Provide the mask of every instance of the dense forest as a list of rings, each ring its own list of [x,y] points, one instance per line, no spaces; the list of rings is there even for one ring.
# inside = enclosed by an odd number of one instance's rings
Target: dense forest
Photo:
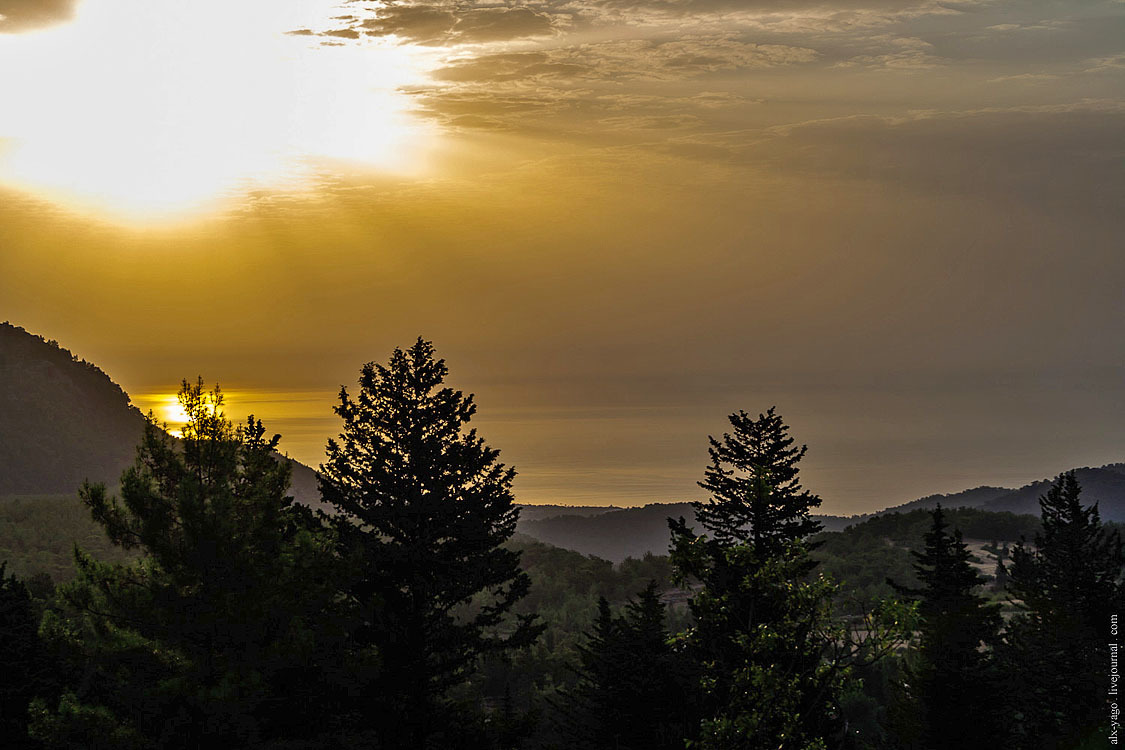
[[[814,513],[821,499],[801,486],[799,465],[805,453],[776,411],[731,414],[730,432],[712,439],[701,485],[709,499],[664,515],[667,556],[640,551],[617,562],[560,548],[518,532],[512,469],[470,428],[474,399],[445,385],[447,368],[422,341],[362,370],[356,395],[341,391],[340,436],[329,442],[315,508],[292,501],[292,463],[282,460],[260,420],[235,426],[224,416],[222,392],[185,381],[179,397],[189,420],[178,440],[146,420],[133,463],[112,484],[84,483],[77,495],[22,496],[0,499],[0,742],[15,748],[785,748],[1075,748],[1104,746],[1113,731],[1107,695],[1112,619],[1120,613],[1124,559],[1119,529],[1103,521],[1073,471],[1059,476],[1038,498],[1038,517],[972,508],[903,509],[828,532]],[[588,511],[586,520],[607,520],[608,540],[622,513]]]

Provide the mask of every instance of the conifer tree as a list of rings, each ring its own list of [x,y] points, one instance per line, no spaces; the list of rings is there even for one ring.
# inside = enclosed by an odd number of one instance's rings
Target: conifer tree
[[[1012,551],[1007,591],[1020,610],[1011,622],[1005,639],[1006,668],[1022,686],[1014,695],[1014,736],[1024,747],[1067,748],[1108,731],[1108,708],[1104,675],[1109,658],[1107,644],[1118,640],[1110,634],[1110,617],[1121,613],[1125,598],[1122,583],[1125,561],[1120,534],[1103,527],[1097,505],[1082,506],[1081,489],[1073,472],[1067,472],[1040,498],[1042,533],[1036,534],[1033,547],[1021,541]]]
[[[743,411],[729,416],[733,432],[709,441],[711,463],[700,486],[712,493],[707,503],[695,503],[698,521],[710,535],[697,535],[683,519],[669,521],[672,534],[672,560],[680,581],[698,581],[702,587],[689,603],[697,624],[684,635],[685,645],[702,666],[700,747],[792,750],[819,747],[840,730],[837,700],[847,668],[830,654],[844,637],[831,621],[830,604],[836,586],[822,578],[806,579],[814,566],[805,538],[820,526],[809,514],[821,501],[800,486],[798,465],[807,448],[796,448],[781,417],[772,408],[755,420]]]
[[[580,648],[579,683],[569,695],[566,713],[569,747],[614,750],[659,750],[663,748],[682,748],[696,718],[692,698],[698,675],[683,653],[673,649],[665,625],[666,612],[655,583],[651,583],[626,605],[623,614],[614,617],[605,598],[599,598],[597,615],[585,645]]]
[[[202,382],[182,387],[179,399],[188,417],[181,440],[173,440],[149,417],[136,464],[122,475],[120,500],[108,496],[103,485],[85,485],[80,495],[113,543],[139,554],[131,564],[102,563],[76,549],[77,580],[61,589],[67,607],[61,614],[49,612],[42,627],[70,665],[61,698],[39,703],[34,731],[50,748],[151,747],[171,748],[257,747],[281,740],[337,736],[325,715],[344,679],[331,679],[332,670],[349,665],[335,646],[342,644],[343,629],[332,627],[337,570],[318,520],[287,496],[290,468],[273,454],[279,437],[266,439],[260,421],[236,427],[223,415],[221,391],[204,392]]]
[[[519,567],[519,553],[501,545],[513,535],[518,517],[511,489],[515,471],[498,462],[498,451],[487,447],[475,430],[463,431],[477,409],[472,398],[443,385],[448,369],[429,343],[420,339],[407,352],[396,348],[387,367],[373,362],[363,366],[355,399],[343,388],[335,411],[344,421],[339,440],[330,440],[321,478],[322,499],[336,510],[333,522],[344,556],[356,572],[346,594],[364,613],[363,625],[352,634],[358,645],[376,648],[382,668],[378,679],[364,686],[361,697],[370,725],[378,727],[388,748],[455,744],[456,718],[448,697],[450,689],[466,680],[481,656],[528,644],[541,630],[532,616],[506,617],[514,604],[528,593],[529,580]]]
[[[781,552],[789,542],[803,539],[820,530],[820,524],[809,516],[810,511],[821,504],[820,498],[804,489],[800,485],[798,464],[807,452],[807,446],[796,447],[781,417],[771,408],[756,419],[743,411],[728,416],[733,432],[724,434],[721,440],[709,436],[711,463],[700,486],[712,494],[706,503],[693,503],[698,520],[713,540],[725,545],[750,543],[762,557]]]
[[[824,748],[841,738],[839,700],[848,672],[841,647],[847,635],[832,616],[831,603],[836,586],[821,576],[807,581],[807,548],[794,541],[783,551],[762,558],[750,544],[727,546],[703,538],[674,549],[673,558],[681,575],[701,580],[703,587],[690,602],[696,625],[685,634],[688,649],[702,665],[702,720],[699,727],[698,747],[714,750],[808,750]]]
[[[995,700],[997,684],[990,653],[981,649],[995,644],[1000,621],[997,609],[976,592],[986,580],[971,564],[971,556],[958,529],[951,533],[940,505],[932,513],[931,529],[925,534],[923,552],[913,551],[915,574],[921,584],[920,588],[894,587],[919,601],[920,633],[915,662],[908,672],[909,694],[919,717],[923,746],[934,750],[987,747],[999,739],[994,728],[997,715]]]
[[[38,635],[39,616],[27,586],[14,575],[6,575],[7,562],[0,562],[0,747],[16,750],[37,746],[28,736],[29,705],[39,690],[46,686],[48,675],[48,658]]]

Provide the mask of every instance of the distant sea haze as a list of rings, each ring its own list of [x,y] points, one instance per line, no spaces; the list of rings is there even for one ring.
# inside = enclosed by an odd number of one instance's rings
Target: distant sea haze
[[[479,359],[464,357],[459,368],[452,353],[449,383],[476,396],[478,412],[470,425],[518,471],[514,490],[522,503],[629,507],[704,499],[697,484],[707,464],[707,437],[729,430],[727,415],[739,409],[762,410],[775,403],[797,442],[809,445],[801,470],[804,486],[824,498],[819,513],[843,515],[872,512],[930,495],[984,486],[1017,488],[1075,467],[1106,465],[1122,460],[1115,448],[1124,421],[1076,376],[1054,378],[1053,407],[1041,392],[1048,386],[1032,377],[979,382],[888,375],[875,383],[838,375],[833,382],[804,377],[741,380],[728,375],[696,379],[689,388],[676,388],[676,378],[653,376],[632,381],[590,377],[540,379],[528,374],[498,377]],[[12,324],[0,324],[0,453],[9,466],[24,467],[8,474],[7,492],[72,492],[86,478],[114,483],[134,456],[143,410],[175,430],[183,416],[174,397],[179,383],[170,377],[155,384],[134,375],[120,380],[54,343]],[[322,463],[326,441],[341,428],[334,410],[340,383],[352,384],[357,368],[350,363],[318,371],[319,385],[299,388],[263,387],[245,375],[221,381],[228,416],[240,421],[251,413],[264,421],[268,434],[282,434],[281,451],[314,469]],[[293,471],[301,497],[316,495],[316,481],[310,470]],[[64,446],[74,460],[60,467],[45,446]],[[212,369],[158,361],[161,371]],[[1093,419],[1115,423],[1103,430],[1088,428]],[[299,375],[280,366],[269,371],[276,376]],[[1059,414],[1064,405],[1083,419]],[[977,393],[986,395],[986,408],[977,401]]]
[[[1076,466],[1097,466],[1125,459],[1100,443],[1099,435],[1078,434],[1066,424],[1047,425],[1049,417],[1035,413],[973,429],[965,427],[982,421],[951,397],[937,398],[925,410],[933,419],[919,421],[906,409],[899,420],[887,414],[901,399],[895,393],[881,394],[857,389],[851,408],[842,414],[840,405],[850,399],[819,394],[801,400],[796,393],[777,403],[810,404],[783,413],[796,440],[810,447],[801,467],[805,486],[822,496],[821,513],[843,515],[869,513],[936,493],[951,493],[982,485],[1016,488]],[[459,388],[477,391],[478,414],[471,423],[518,473],[515,488],[520,502],[536,504],[637,506],[704,499],[705,494],[697,485],[707,464],[707,435],[721,433],[728,426],[721,408],[705,414],[706,405],[544,407],[538,404],[513,405],[508,388],[487,382],[458,384]],[[325,444],[339,430],[339,419],[332,413],[339,387],[293,391],[253,388],[233,383],[225,392],[229,414],[240,419],[251,413],[264,420],[268,431],[282,434],[281,451],[315,469],[323,460]],[[133,404],[165,420],[175,399],[171,385],[131,393]],[[817,405],[835,409],[824,417],[813,409]],[[1048,439],[1049,429],[1059,430],[1057,439]],[[872,425],[871,412],[884,415]]]

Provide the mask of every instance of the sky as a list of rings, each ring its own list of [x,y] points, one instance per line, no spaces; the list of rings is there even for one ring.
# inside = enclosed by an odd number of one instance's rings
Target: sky
[[[427,337],[449,364],[451,385],[477,395],[479,432],[519,473],[514,490],[521,502],[626,505],[700,499],[708,435],[719,435],[731,412],[777,409],[808,452],[801,473],[828,513],[851,514],[984,484],[1016,486],[1072,468],[1125,460],[1125,3],[1118,0],[539,0],[500,2],[330,2],[314,0],[0,0],[0,317],[54,340],[104,369],[142,407],[170,419],[169,398],[183,377],[222,384],[232,416],[255,412],[293,456],[315,467],[340,423],[331,410],[340,385],[355,385],[361,365]]]

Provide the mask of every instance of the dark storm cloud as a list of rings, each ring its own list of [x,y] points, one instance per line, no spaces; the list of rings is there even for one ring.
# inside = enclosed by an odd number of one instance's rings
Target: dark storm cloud
[[[14,33],[48,26],[69,20],[73,15],[77,0],[0,0],[0,33]]]

